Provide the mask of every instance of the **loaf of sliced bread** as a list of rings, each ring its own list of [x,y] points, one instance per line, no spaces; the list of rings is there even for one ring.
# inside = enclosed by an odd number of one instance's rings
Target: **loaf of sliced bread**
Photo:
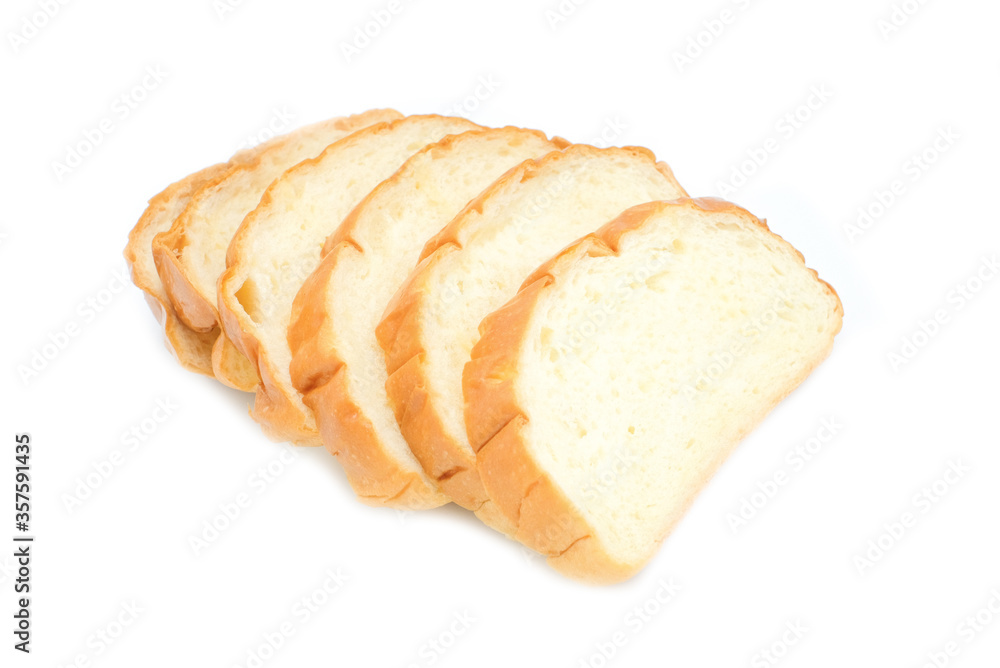
[[[474,459],[444,461],[407,446],[385,394],[386,373],[383,353],[375,337],[375,329],[389,301],[419,259],[421,248],[488,185],[521,162],[566,147],[565,141],[549,141],[541,132],[512,128],[473,131],[448,137],[417,152],[399,171],[378,186],[356,207],[327,241],[322,262],[296,296],[288,338],[292,353],[291,375],[293,383],[315,415],[320,430],[336,443],[351,485],[369,499],[394,499],[406,488],[408,498],[425,490],[436,496],[438,487],[450,498],[468,509],[480,511],[484,520],[493,525],[502,517],[478,506],[485,493],[475,473]],[[424,443],[418,434],[408,434],[411,444]]]
[[[134,284],[143,291],[147,302],[163,329],[166,346],[183,367],[197,373],[212,375],[212,347],[219,330],[200,332],[190,329],[179,319],[156,269],[152,248],[153,238],[170,228],[192,199],[203,187],[233,170],[237,166],[252,160],[262,146],[238,152],[226,163],[220,163],[201,170],[174,183],[149,200],[148,206],[131,232],[124,253]]]
[[[517,527],[516,538],[548,557],[551,566],[572,577],[602,584],[631,577],[651,556],[737,442],[828,355],[842,322],[842,307],[834,290],[805,265],[802,255],[745,210],[720,200],[683,200],[640,205],[562,252],[530,276],[515,298],[484,320],[481,337],[464,372],[465,417],[482,479],[494,503]]]
[[[225,333],[241,352],[254,363],[260,378],[252,414],[270,438],[314,446],[321,443],[312,414],[292,384],[289,369],[292,355],[286,338],[294,297],[309,274],[319,265],[323,244],[355,206],[380,183],[393,174],[412,154],[448,135],[481,128],[467,119],[432,116],[415,116],[366,128],[328,147],[319,156],[293,167],[268,187],[258,207],[246,217],[229,246],[226,269],[219,281],[219,306]],[[326,444],[333,453],[339,452],[336,434],[329,434]],[[440,505],[445,499],[439,493],[424,501],[428,505]],[[365,294],[355,294],[353,298],[364,301]]]
[[[465,478],[466,504],[477,508],[488,501],[473,465],[475,455],[466,436],[463,410],[462,371],[478,338],[478,327],[483,318],[513,296],[524,279],[539,264],[576,239],[610,221],[624,209],[643,202],[685,196],[668,167],[643,148],[598,149],[590,146],[576,145],[537,160],[525,162],[492,185],[428,243],[423,252],[424,259],[393,298],[376,332],[385,354],[388,374],[386,389],[402,430],[414,452],[419,452],[426,470],[436,477],[458,470]]]

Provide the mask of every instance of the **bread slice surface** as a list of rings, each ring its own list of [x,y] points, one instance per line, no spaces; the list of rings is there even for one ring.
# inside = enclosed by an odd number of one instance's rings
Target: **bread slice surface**
[[[289,170],[267,188],[258,207],[246,217],[230,244],[227,255],[227,267],[219,282],[219,305],[225,334],[254,365],[262,382],[257,388],[252,414],[269,437],[305,445],[322,444],[312,413],[292,384],[289,369],[291,354],[287,337],[294,297],[307,277],[319,264],[325,239],[334,232],[350,211],[380,183],[393,174],[412,154],[450,134],[458,134],[481,127],[465,119],[434,116],[414,116],[365,128],[326,148],[318,157],[303,162]],[[438,493],[428,503],[444,503],[444,498]],[[327,445],[335,454],[338,446],[332,442]]]
[[[463,408],[462,371],[478,338],[478,327],[483,318],[511,298],[529,272],[568,244],[608,222],[625,209],[638,203],[686,195],[668,167],[643,148],[602,149],[576,144],[563,151],[524,163],[494,183],[425,246],[423,259],[391,301],[377,329],[378,340],[386,354],[388,377],[386,388],[402,431],[412,448],[431,460],[424,468],[436,476],[462,465],[461,474],[476,481],[479,473],[470,465],[475,456],[466,436]],[[467,500],[475,508],[489,501],[480,484],[466,484],[469,490],[480,495]]]
[[[421,467],[421,461],[433,466],[440,462],[410,449],[399,428],[385,392],[386,373],[384,355],[375,337],[375,329],[389,301],[417,262],[423,245],[492,182],[527,159],[539,157],[567,146],[562,140],[550,141],[541,132],[509,128],[478,130],[450,136],[421,150],[390,178],[380,184],[350,214],[327,241],[323,260],[296,296],[288,339],[292,350],[291,378],[316,416],[320,431],[329,435],[325,439],[338,444],[339,457],[354,487],[371,503],[390,498],[396,506],[422,494],[435,496],[439,489],[466,509],[481,510],[475,503],[485,495],[477,478],[462,474],[476,469],[474,458],[448,464],[445,470]]]
[[[844,314],[835,291],[806,266],[800,253],[745,210],[720,200],[682,200],[637,206],[541,266],[508,304],[489,316],[464,374],[468,431],[485,487],[498,507],[517,527],[516,538],[549,557],[550,564],[569,576],[598,583],[625,580],[645,564],[734,446],[829,354]]]

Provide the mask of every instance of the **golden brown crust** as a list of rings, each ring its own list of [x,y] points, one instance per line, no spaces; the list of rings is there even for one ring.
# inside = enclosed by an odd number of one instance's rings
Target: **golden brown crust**
[[[219,163],[199,171],[173,184],[149,201],[149,206],[131,232],[124,254],[132,273],[134,283],[144,291],[146,300],[164,329],[166,346],[186,369],[212,376],[211,356],[213,344],[219,333],[218,328],[202,332],[194,331],[185,325],[174,308],[163,282],[157,271],[153,246],[157,235],[167,232],[186,208],[192,198],[206,186],[239,165],[253,161],[258,152],[271,145],[273,140],[252,148],[239,151],[226,163]]]
[[[401,430],[415,455],[428,472],[457,503],[467,508],[480,508],[492,518],[489,523],[496,526],[500,514],[492,508],[470,452],[446,427],[437,408],[429,398],[427,389],[431,372],[426,363],[425,351],[434,343],[427,341],[420,324],[421,313],[427,308],[428,280],[435,267],[451,253],[460,250],[470,216],[482,211],[486,200],[514,184],[532,179],[542,169],[567,159],[567,153],[556,151],[534,160],[528,160],[506,174],[473,200],[459,215],[426,243],[421,255],[421,261],[392,299],[376,331],[377,338],[386,355],[386,364],[389,375],[386,389]],[[642,147],[627,147],[616,150],[645,157],[655,162],[653,153]],[[680,192],[684,192],[665,163],[656,163],[656,167]],[[574,145],[571,150],[577,153],[593,152],[596,156],[606,150],[584,145]],[[501,523],[500,530],[509,533],[510,527]],[[568,143],[561,139],[560,149],[568,148]]]
[[[206,375],[212,375],[211,360],[211,347],[217,332],[196,332],[186,327],[179,319],[160,278],[156,271],[151,250],[152,237],[162,229],[168,228],[174,219],[175,210],[181,210],[191,196],[205,184],[230,167],[227,163],[220,163],[199,171],[174,183],[149,200],[149,205],[131,232],[123,254],[129,267],[133,282],[141,289],[150,308],[163,328],[165,345],[183,367],[191,371]]]
[[[219,332],[212,349],[212,367],[215,377],[221,382],[231,388],[246,392],[254,392],[259,382],[256,371],[250,362],[232,343],[223,333]]]
[[[175,245],[183,246],[183,232],[176,233],[173,227],[171,230],[156,236],[153,242],[153,256],[159,276],[178,316],[187,327],[197,332],[209,332],[217,329],[218,324],[214,307],[203,300],[187,277],[176,250],[171,247]]]
[[[579,240],[540,267],[525,282],[515,298],[482,321],[480,338],[462,377],[466,401],[466,420],[470,441],[477,454],[477,466],[483,483],[498,509],[516,526],[515,538],[546,556],[552,567],[573,578],[594,583],[613,583],[630,577],[642,567],[643,563],[623,563],[609,552],[582,513],[535,460],[528,446],[528,421],[516,390],[517,361],[537,306],[568,269],[585,256],[617,254],[623,236],[641,227],[649,218],[668,207],[686,207],[707,212],[731,213],[767,229],[766,225],[738,206],[716,199],[683,199],[672,202],[655,202],[631,208],[600,230]],[[696,487],[703,486],[739,440],[755,426],[828,355],[839,327],[831,334],[830,345],[789,384],[782,395],[745,422],[742,430],[727,437],[728,450],[721,452]],[[835,300],[838,320],[843,314],[842,306],[834,290],[824,283]],[[667,534],[684,513],[679,512],[665,528]],[[792,247],[772,233],[784,246]]]
[[[240,165],[235,165],[204,185],[194,196],[191,203],[176,220],[169,230],[158,235],[153,242],[153,252],[157,267],[170,299],[182,320],[189,327],[198,331],[206,331],[219,326],[217,304],[201,295],[181,258],[188,244],[187,231],[190,218],[199,201],[212,196],[220,186],[238,174],[252,171],[260,165],[261,156],[258,152],[254,159]]]
[[[351,244],[341,244],[325,256],[319,267],[305,282],[296,297],[288,338],[292,354],[291,374],[294,385],[314,414],[324,443],[330,452],[338,457],[354,490],[365,503],[415,509],[433,508],[447,503],[448,499],[429,483],[420,471],[406,471],[400,467],[398,461],[386,448],[361,406],[356,403],[347,384],[344,361],[335,350],[325,344],[330,338],[329,331],[333,326],[326,304],[328,291],[331,287],[330,277],[336,270],[341,257],[346,253],[357,252]]]
[[[560,162],[568,158],[568,151],[551,153],[538,159],[526,162],[510,172],[471,202],[462,213],[426,243],[421,255],[422,261],[440,249],[450,245],[460,248],[470,212],[481,212],[486,201],[496,192],[516,181],[524,182],[534,178],[538,172],[552,163]],[[631,146],[611,149],[600,149],[587,144],[572,145],[573,154],[577,154],[589,152],[596,156],[610,150],[641,156],[655,162],[655,156],[648,148]],[[656,162],[655,167],[678,191],[686,196],[686,192],[676,179],[669,165],[663,162]],[[569,147],[562,145],[562,150]]]

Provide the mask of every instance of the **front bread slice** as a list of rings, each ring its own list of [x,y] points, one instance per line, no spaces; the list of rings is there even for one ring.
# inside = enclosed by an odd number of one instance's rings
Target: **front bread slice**
[[[516,538],[548,557],[551,565],[570,577],[604,584],[628,578],[645,564],[737,442],[828,355],[842,321],[842,307],[835,291],[806,266],[801,254],[743,209],[719,200],[682,200],[637,206],[540,267],[510,302],[487,318],[464,375],[468,432],[485,487],[498,507],[517,527]]]
[[[488,497],[478,480],[474,453],[466,437],[463,413],[462,370],[477,339],[480,320],[511,298],[525,278],[538,265],[571,242],[605,224],[629,206],[650,201],[684,196],[668,167],[643,148],[603,149],[577,145],[523,164],[502,177],[478,197],[425,247],[422,261],[393,298],[376,333],[385,352],[388,375],[386,388],[404,437],[430,473],[439,479],[450,474],[463,476],[468,506],[489,508]]]
[[[328,147],[317,157],[297,165],[278,178],[265,192],[258,207],[246,217],[229,246],[226,269],[219,281],[219,309],[226,335],[256,367],[261,382],[257,389],[252,414],[270,438],[306,445],[322,444],[312,414],[292,384],[289,369],[291,357],[287,334],[294,297],[304,281],[320,263],[324,241],[369,192],[391,175],[415,152],[447,135],[482,128],[465,119],[434,116],[414,116],[387,123],[381,123],[355,133]],[[441,504],[444,498],[437,494],[430,503]],[[327,445],[335,452],[338,444],[331,443]],[[365,295],[352,295],[356,299],[364,299]]]
[[[451,136],[416,153],[402,168],[372,191],[350,214],[327,241],[323,260],[296,296],[288,339],[292,351],[291,378],[314,414],[325,443],[334,444],[353,488],[369,504],[407,505],[422,495],[438,496],[438,488],[465,508],[480,510],[474,501],[486,495],[484,491],[467,492],[467,484],[479,485],[477,477],[466,476],[460,462],[443,469],[423,468],[400,432],[385,392],[386,373],[383,354],[374,331],[389,301],[418,260],[421,248],[476,196],[502,174],[525,160],[566,147],[564,142],[547,140],[541,132],[511,128],[473,131]],[[429,468],[437,462],[425,461]]]

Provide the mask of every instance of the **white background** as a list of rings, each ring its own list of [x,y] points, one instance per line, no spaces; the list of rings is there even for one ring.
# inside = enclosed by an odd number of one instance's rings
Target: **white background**
[[[35,0],[8,0],[2,9],[2,149],[3,439],[0,664],[126,666],[245,666],[267,636],[288,622],[293,632],[265,666],[770,666],[760,651],[773,646],[782,666],[923,665],[954,640],[949,666],[994,666],[1000,656],[1000,613],[974,633],[964,620],[992,603],[1000,611],[1000,466],[997,435],[1000,278],[977,284],[982,261],[1000,251],[996,208],[1000,56],[997,2],[903,2],[911,12],[890,35],[878,25],[894,14],[891,0],[656,2],[590,0],[558,23],[548,14],[559,2],[406,0],[390,24],[348,63],[341,46],[389,1],[338,3],[249,0],[222,14],[212,0],[152,3],[101,0],[66,3],[34,33],[23,24],[41,11]],[[334,459],[321,450],[299,451],[287,465],[247,415],[249,396],[183,371],[170,358],[138,289],[117,284],[126,236],[150,197],[176,179],[228,156],[285,110],[297,125],[384,105],[406,113],[445,112],[475,93],[481,77],[496,88],[461,112],[486,125],[517,124],[588,143],[605,131],[612,143],[650,146],[694,195],[719,195],[735,169],[753,173],[729,197],[770,221],[841,294],[847,317],[831,358],[740,446],[647,568],[627,584],[597,589],[566,580],[456,507],[407,515],[357,504]],[[33,654],[12,651],[13,434],[33,436]],[[17,369],[71,321],[82,330],[38,375],[24,380]],[[107,116],[114,130],[60,182],[52,166]],[[253,502],[198,556],[189,541],[242,492]],[[780,470],[790,478],[737,532],[726,518]],[[83,503],[68,509],[66,498],[116,449],[125,460]],[[350,579],[306,620],[293,607],[338,569]],[[799,471],[785,457],[832,418],[842,426]],[[151,416],[159,399],[178,407],[132,452],[121,436]],[[868,568],[856,560],[907,511],[916,519]],[[904,365],[890,359],[940,309],[946,320]],[[847,233],[862,207],[874,209],[896,179],[901,193],[860,236]],[[142,83],[147,66],[166,74],[123,119],[116,99]],[[945,474],[951,461],[969,469],[930,503],[914,498]],[[79,306],[108,288],[119,290],[98,314]],[[681,590],[671,602],[656,603],[658,582],[672,578]],[[475,620],[452,644],[447,629],[463,613]],[[108,646],[99,637],[120,618],[131,622]],[[255,472],[269,464],[282,472],[261,488]],[[626,641],[609,660],[599,655],[616,633]],[[676,58],[698,39],[706,46],[686,64]],[[766,145],[771,149],[762,167],[742,164]],[[936,153],[934,139],[949,128],[956,138]],[[439,655],[426,643],[439,638],[452,646]],[[630,610],[644,606],[652,611],[641,624]],[[912,170],[925,149],[934,164]],[[121,612],[134,603],[141,609],[135,622]],[[953,290],[981,288],[970,301]]]

